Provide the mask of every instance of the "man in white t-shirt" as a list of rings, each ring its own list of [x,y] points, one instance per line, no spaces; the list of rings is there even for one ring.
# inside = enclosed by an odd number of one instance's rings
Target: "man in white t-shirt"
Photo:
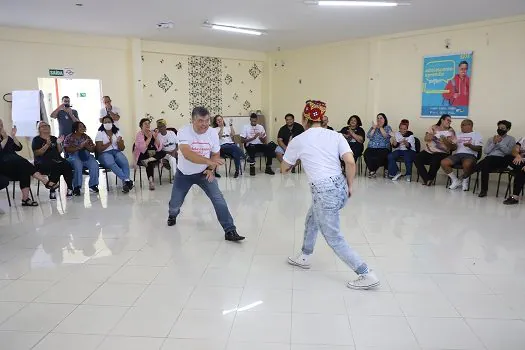
[[[250,175],[255,177],[255,157],[256,153],[263,153],[266,158],[266,166],[265,173],[271,175],[275,175],[275,172],[271,169],[272,160],[275,155],[275,150],[272,146],[268,144],[267,136],[264,127],[258,123],[258,118],[257,114],[253,113],[250,116],[250,124],[244,126],[242,133],[240,135],[244,144],[249,157],[248,161],[250,165]]]
[[[348,287],[354,289],[369,289],[379,286],[379,280],[357,253],[349,246],[340,230],[339,210],[343,209],[352,192],[352,188],[356,167],[354,158],[348,142],[341,134],[323,127],[322,122],[326,109],[324,102],[308,100],[303,113],[303,124],[306,131],[296,137],[289,143],[281,164],[281,173],[289,172],[299,159],[309,180],[313,201],[306,218],[304,238],[302,250],[296,257],[288,257],[288,263],[306,269],[310,268],[309,258],[313,252],[317,236],[320,230],[328,244],[342,261],[346,263],[359,277],[355,280],[347,283]],[[340,159],[345,162],[346,178],[342,173]]]
[[[444,171],[450,178],[452,182],[448,189],[454,190],[460,186],[462,186],[463,191],[469,191],[469,179],[472,173],[474,172],[477,161],[478,154],[481,154],[483,143],[482,136],[478,133],[473,131],[473,122],[469,119],[464,119],[461,124],[461,132],[456,135],[456,143],[452,146],[456,148],[456,150],[454,154],[446,158],[441,161],[441,166]],[[458,178],[454,172],[454,166],[461,166],[463,170],[463,174]]]
[[[242,241],[245,237],[238,235],[234,222],[214,175],[216,167],[225,163],[220,157],[220,144],[217,132],[209,127],[210,123],[210,118],[208,110],[202,107],[196,107],[192,112],[192,124],[184,127],[178,132],[179,144],[179,152],[177,169],[173,184],[169,208],[168,226],[174,226],[181,207],[188,192],[193,185],[199,185],[212,202],[218,219],[225,232],[225,239],[229,241]]]
[[[164,159],[168,161],[171,170],[174,176],[175,175],[177,162],[178,144],[179,143],[178,138],[174,131],[167,129],[167,123],[165,119],[158,119],[157,122],[157,128],[159,132],[157,136],[162,146],[162,151],[166,152]]]
[[[102,118],[108,115],[112,118],[115,125],[120,129],[120,109],[117,107],[112,105],[112,102],[110,97],[108,96],[104,96],[102,100],[103,104],[103,108],[101,108],[100,113],[100,117],[99,119],[102,124]]]

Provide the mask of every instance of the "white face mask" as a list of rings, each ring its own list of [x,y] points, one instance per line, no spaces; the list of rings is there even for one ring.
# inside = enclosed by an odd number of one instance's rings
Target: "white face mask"
[[[113,124],[111,123],[105,123],[103,124],[106,131],[107,129],[108,131],[112,129],[113,128]]]

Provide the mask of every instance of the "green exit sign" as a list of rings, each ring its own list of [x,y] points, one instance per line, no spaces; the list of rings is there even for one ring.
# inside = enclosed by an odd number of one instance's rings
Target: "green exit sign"
[[[61,69],[49,69],[49,76],[56,77],[63,77],[64,75],[64,71]]]
[[[85,98],[86,97],[86,93],[79,93],[79,97],[84,97]]]

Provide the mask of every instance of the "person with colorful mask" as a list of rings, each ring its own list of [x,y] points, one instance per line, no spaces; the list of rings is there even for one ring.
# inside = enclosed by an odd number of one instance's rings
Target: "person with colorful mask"
[[[320,230],[328,244],[342,261],[346,263],[359,277],[347,283],[348,287],[354,289],[370,289],[380,285],[380,281],[358,254],[349,246],[340,230],[340,222],[339,213],[344,207],[352,193],[352,189],[356,168],[354,157],[347,141],[342,134],[327,129],[321,126],[326,109],[326,103],[319,101],[308,100],[303,113],[303,125],[306,131],[294,138],[289,143],[281,164],[281,172],[285,173],[290,171],[299,159],[309,180],[313,201],[306,218],[303,244],[301,252],[297,256],[288,258],[288,263],[305,269],[310,269],[310,258],[313,253],[317,236]],[[344,160],[346,171],[346,176],[342,174],[340,159]]]

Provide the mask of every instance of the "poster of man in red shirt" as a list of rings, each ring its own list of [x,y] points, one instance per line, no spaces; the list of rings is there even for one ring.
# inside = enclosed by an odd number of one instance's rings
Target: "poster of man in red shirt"
[[[450,106],[469,106],[470,82],[470,78],[467,73],[468,73],[469,65],[467,61],[460,61],[458,68],[458,73],[450,80],[448,82],[445,88],[448,92],[443,93],[443,98],[448,101]]]

